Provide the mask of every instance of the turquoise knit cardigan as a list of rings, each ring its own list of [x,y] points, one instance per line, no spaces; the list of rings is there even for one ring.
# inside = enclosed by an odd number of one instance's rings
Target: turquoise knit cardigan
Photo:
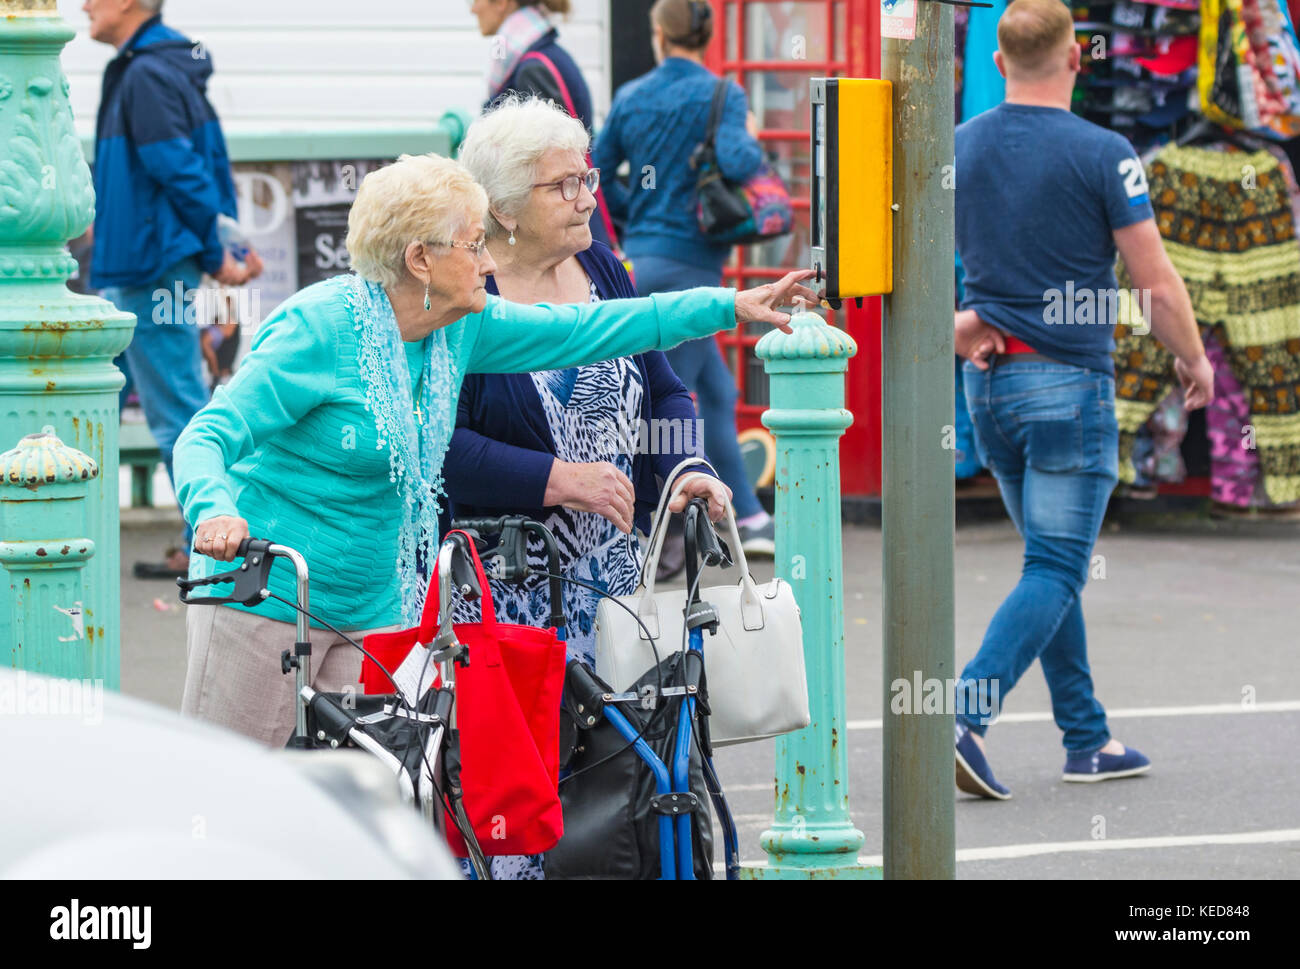
[[[234,515],[248,520],[251,535],[298,549],[310,566],[310,611],[342,629],[368,629],[397,623],[401,613],[396,568],[398,524],[402,509],[396,485],[390,481],[388,446],[379,447],[373,415],[367,412],[357,357],[358,337],[344,290],[347,277],[337,277],[309,286],[279,306],[261,328],[235,376],[189,424],[175,445],[174,466],[178,497],[186,518],[193,526],[218,515]],[[645,298],[570,305],[520,305],[489,296],[485,309],[444,329],[454,368],[450,413],[455,415],[461,379],[470,372],[504,373],[563,368],[660,349],[734,326],[734,289],[703,288]],[[296,584],[289,564],[278,560],[271,573],[270,590],[291,601],[296,600]],[[297,615],[290,606],[270,598],[254,610],[259,615],[292,623]],[[190,577],[200,577],[239,566],[193,554]],[[413,389],[424,359],[424,340],[404,345]],[[231,586],[206,587],[219,596]]]

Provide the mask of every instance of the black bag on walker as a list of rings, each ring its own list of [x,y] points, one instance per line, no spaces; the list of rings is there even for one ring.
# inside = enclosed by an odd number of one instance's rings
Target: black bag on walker
[[[557,845],[544,856],[546,879],[598,879],[653,880],[660,878],[659,821],[662,816],[651,804],[656,791],[654,774],[628,741],[605,717],[602,696],[616,692],[582,664],[571,660],[566,675],[561,733],[561,766],[577,776],[561,779],[559,788],[564,817],[564,833]],[[681,698],[676,697],[652,710],[634,701],[610,706],[626,715],[634,731],[645,730],[641,738],[671,770]],[[692,739],[689,758],[689,785],[699,809],[692,816],[692,851],[696,879],[713,878],[713,842],[711,801],[703,777],[699,745]],[[682,654],[675,652],[638,679],[629,692],[655,694],[659,685],[681,684]],[[696,723],[697,732],[706,729],[703,723]]]

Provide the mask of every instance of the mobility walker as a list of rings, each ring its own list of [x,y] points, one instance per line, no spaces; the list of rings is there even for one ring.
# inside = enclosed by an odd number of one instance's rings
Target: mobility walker
[[[714,769],[707,729],[707,687],[704,672],[704,631],[716,632],[718,620],[714,607],[698,598],[700,563],[726,568],[733,562],[708,519],[706,502],[694,498],[686,508],[687,632],[681,650],[659,660],[630,690],[618,694],[582,663],[570,661],[566,670],[560,758],[567,768],[560,780],[566,834],[547,856],[548,877],[696,879],[712,877],[710,801],[724,833],[726,877],[737,879],[740,861],[735,825]],[[244,561],[235,569],[200,579],[177,579],[182,602],[209,605],[237,603],[253,608],[271,596],[292,605],[297,613],[295,645],[281,654],[281,673],[296,673],[296,727],[287,747],[306,750],[351,747],[364,750],[393,770],[404,799],[416,806],[441,836],[448,816],[465,842],[475,876],[490,879],[490,866],[465,812],[454,715],[456,667],[471,660],[450,622],[457,598],[470,602],[482,596],[464,535],[452,533],[440,544],[435,564],[439,578],[439,626],[427,660],[437,664],[440,683],[422,693],[423,671],[412,701],[386,668],[358,643],[310,613],[307,563],[298,551],[261,539],[244,539],[237,552]],[[499,535],[498,543],[483,558],[497,579],[518,582],[537,572],[528,564],[527,535],[538,538],[546,551],[552,625],[563,634],[562,581],[605,592],[560,574],[558,545],[545,525],[520,516],[455,520],[452,529],[475,536]],[[314,618],[355,645],[394,684],[392,694],[324,693],[310,687],[310,621]],[[297,603],[270,592],[267,582],[275,558],[286,558],[296,570]],[[195,588],[233,582],[229,595],[194,599]],[[610,816],[627,820],[618,833],[607,831]]]
[[[653,878],[684,881],[712,877],[712,828],[708,803],[714,806],[723,835],[726,878],[736,880],[740,870],[737,831],[713,764],[708,734],[704,633],[716,634],[719,620],[715,607],[699,598],[700,564],[728,568],[731,556],[709,522],[706,501],[694,498],[685,509],[687,586],[685,635],[680,650],[663,657],[646,631],[657,662],[626,691],[618,693],[581,662],[568,662],[564,706],[569,728],[562,737],[561,756],[569,771],[560,781],[566,833],[546,858],[547,878]]]
[[[310,613],[308,571],[304,557],[296,550],[261,539],[244,539],[237,552],[244,560],[237,569],[199,579],[177,579],[182,602],[206,605],[237,603],[253,608],[271,596],[289,602],[269,590],[267,582],[274,559],[284,558],[294,566],[297,581],[296,624],[296,643],[281,653],[281,672],[295,672],[297,702],[295,730],[286,747],[300,750],[355,748],[371,753],[395,773],[403,800],[417,806],[434,829],[445,838],[444,822],[448,814],[466,844],[471,865],[479,879],[490,878],[489,866],[464,809],[457,738],[454,730],[455,668],[467,660],[466,650],[457,642],[450,620],[455,593],[470,598],[479,595],[478,581],[466,557],[464,536],[451,536],[440,547],[435,565],[439,571],[442,621],[429,658],[437,664],[440,683],[412,701],[389,675],[396,692],[390,694],[322,693],[310,687],[312,646],[309,621],[315,617],[369,657],[363,646]],[[234,587],[227,596],[193,598],[194,588],[232,582]]]

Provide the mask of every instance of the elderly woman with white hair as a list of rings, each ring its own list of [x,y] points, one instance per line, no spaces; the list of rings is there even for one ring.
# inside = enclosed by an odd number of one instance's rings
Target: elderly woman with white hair
[[[497,268],[483,241],[488,198],[461,165],[437,156],[406,156],[366,177],[350,212],[347,243],[354,272],[309,286],[280,305],[263,324],[240,370],[191,421],[175,446],[178,500],[195,533],[191,577],[210,575],[216,561],[234,562],[240,541],[251,534],[299,549],[310,565],[315,621],[360,635],[418,622],[425,592],[419,563],[437,544],[444,456],[452,434],[461,382],[470,372],[505,372],[577,365],[680,342],[752,319],[784,326],[789,316],[773,309],[794,295],[814,296],[798,283],[804,272],[755,290],[701,289],[669,297],[581,306],[522,306],[486,295],[484,281]],[[276,567],[269,582],[273,597],[253,611],[237,605],[191,606],[187,615],[188,667],[182,709],[276,746],[287,741],[294,723],[293,680],[280,674],[279,653],[294,642],[294,576]],[[337,636],[320,636],[313,672],[317,689],[336,691],[359,680],[360,655]]]
[[[715,520],[726,510],[731,491],[709,471],[668,479],[684,458],[703,456],[692,399],[659,350],[569,368],[522,374],[472,374],[463,384],[454,434],[444,468],[448,494],[458,515],[522,514],[545,522],[560,542],[563,573],[617,596],[635,590],[641,564],[638,544],[630,537],[634,524],[646,533],[662,487],[678,484],[685,490],[673,507],[678,511],[691,496],[708,499]],[[637,296],[627,272],[608,247],[593,240],[589,227],[600,173],[587,167],[588,135],[582,124],[547,101],[511,98],[470,125],[459,159],[488,193],[487,244],[496,267],[487,289],[517,303],[591,303]],[[570,584],[564,588],[570,657],[593,663],[597,592]],[[512,623],[543,624],[550,608],[546,579],[539,577],[520,585],[494,582],[493,599]],[[530,551],[540,571],[546,571],[541,543]]]
[[[443,474],[455,514],[465,516],[519,514],[544,522],[557,539],[562,574],[585,584],[565,583],[563,604],[568,655],[594,667],[595,617],[601,594],[625,595],[635,591],[642,562],[632,526],[647,532],[662,487],[678,484],[683,490],[671,508],[679,511],[690,497],[705,497],[715,520],[725,512],[731,491],[710,472],[688,472],[670,481],[683,459],[702,456],[693,400],[660,351],[654,350],[569,368],[523,373],[472,374],[465,379]],[[626,270],[608,247],[594,240],[588,224],[595,210],[599,173],[587,167],[588,134],[582,124],[551,103],[514,96],[501,102],[469,127],[459,159],[488,194],[487,246],[497,270],[487,279],[487,290],[517,303],[593,304],[637,296]],[[497,614],[511,622],[545,626],[551,611],[546,556],[540,541],[530,538],[529,558],[538,573],[519,584],[490,579]],[[492,858],[495,879],[544,878],[544,856]],[[461,619],[477,620],[477,606],[465,606]]]

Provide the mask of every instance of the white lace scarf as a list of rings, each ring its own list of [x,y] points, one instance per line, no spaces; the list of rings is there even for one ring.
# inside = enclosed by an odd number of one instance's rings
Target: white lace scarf
[[[442,468],[453,430],[451,403],[457,378],[442,328],[426,338],[419,405],[425,422],[416,424],[406,353],[393,310],[384,288],[353,274],[347,280],[346,293],[358,338],[359,369],[366,396],[366,409],[373,415],[378,436],[377,449],[389,448],[390,478],[402,500],[396,568],[400,582],[402,624],[406,627],[418,625],[427,591],[418,565],[421,559],[431,567],[438,543],[438,519],[443,491]]]

